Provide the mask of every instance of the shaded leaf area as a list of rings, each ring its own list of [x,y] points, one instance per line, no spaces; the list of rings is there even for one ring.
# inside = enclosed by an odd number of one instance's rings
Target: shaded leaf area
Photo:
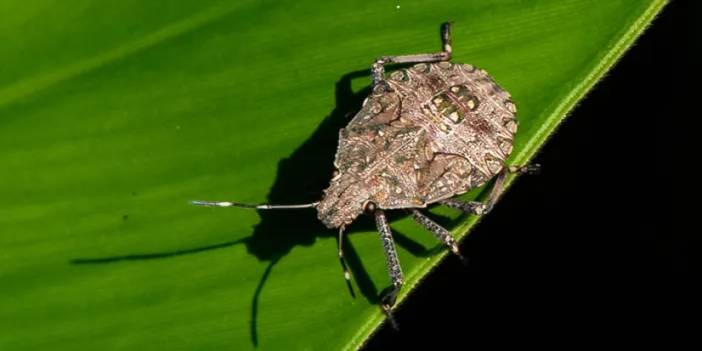
[[[71,0],[59,3],[6,1],[0,4],[0,262],[0,350],[39,349],[356,349],[383,320],[376,296],[388,283],[381,247],[369,218],[362,218],[350,228],[346,251],[354,278],[350,287],[344,282],[336,253],[336,232],[324,229],[313,210],[263,212],[196,208],[187,203],[193,199],[232,200],[247,202],[299,203],[318,199],[331,173],[338,131],[359,107],[369,88],[368,67],[375,56],[433,51],[439,49],[438,24],[448,19],[454,20],[454,60],[484,67],[512,94],[519,110],[520,126],[511,163],[526,163],[577,101],[618,58],[662,6],[663,1],[482,1],[335,2],[301,1],[293,3],[202,1],[160,2]],[[390,215],[408,284],[400,300],[445,254],[434,238],[399,213]],[[435,207],[432,215],[459,235],[465,235],[477,218]]]

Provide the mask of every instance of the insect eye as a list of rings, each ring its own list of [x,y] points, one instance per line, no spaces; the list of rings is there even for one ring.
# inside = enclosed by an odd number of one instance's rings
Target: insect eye
[[[374,212],[376,208],[376,204],[374,202],[368,201],[364,204],[364,207],[365,211],[369,213],[373,213]]]

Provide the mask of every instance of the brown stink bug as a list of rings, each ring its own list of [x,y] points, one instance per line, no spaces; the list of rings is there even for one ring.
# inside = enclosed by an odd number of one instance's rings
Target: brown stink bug
[[[193,201],[195,205],[226,207],[242,207],[258,209],[282,209],[315,208],[321,221],[329,228],[339,228],[339,254],[345,269],[345,278],[350,279],[343,260],[342,239],[344,228],[365,211],[374,216],[386,256],[392,286],[383,292],[381,299],[383,309],[389,313],[403,282],[403,275],[384,210],[406,209],[416,221],[432,233],[455,253],[460,256],[457,245],[450,232],[423,214],[419,210],[435,203],[478,215],[487,213],[501,194],[506,176],[509,172],[525,172],[535,168],[526,166],[506,166],[505,161],[512,151],[513,138],[517,129],[516,108],[508,92],[499,87],[485,71],[468,64],[451,63],[450,22],[441,26],[443,50],[439,53],[379,57],[372,66],[372,92],[354,118],[341,130],[334,164],[336,171],[320,202],[296,205],[252,205],[233,202]],[[493,177],[497,177],[486,203],[456,200],[456,196],[483,185]],[[384,71],[385,64],[416,64],[411,67],[398,70],[386,77]]]

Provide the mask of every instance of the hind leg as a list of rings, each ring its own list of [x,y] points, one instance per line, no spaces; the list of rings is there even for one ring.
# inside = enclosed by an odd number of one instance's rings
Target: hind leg
[[[441,25],[442,51],[435,53],[393,56],[383,56],[376,59],[372,66],[373,85],[376,85],[384,79],[384,65],[388,64],[409,63],[435,62],[442,61],[446,61],[450,60],[452,52],[451,41],[451,24],[448,22]]]
[[[537,173],[540,169],[540,164],[532,164],[534,165],[511,166],[505,167],[502,172],[499,173],[492,188],[489,196],[487,200],[484,204],[476,201],[463,201],[455,199],[448,199],[440,201],[441,204],[469,213],[479,215],[485,214],[492,210],[492,209],[504,190],[504,183],[508,174],[512,173],[523,174],[532,174]]]

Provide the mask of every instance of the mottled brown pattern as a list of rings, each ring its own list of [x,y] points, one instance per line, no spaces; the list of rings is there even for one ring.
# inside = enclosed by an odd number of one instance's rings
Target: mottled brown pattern
[[[374,202],[379,209],[418,208],[455,196],[482,185],[491,178],[501,172],[506,159],[512,151],[512,142],[516,127],[516,108],[507,92],[500,88],[486,72],[469,65],[444,62],[420,63],[408,68],[395,71],[386,79],[378,83],[362,108],[345,128],[341,130],[335,165],[338,171],[317,207],[319,217],[330,229],[351,223],[361,213],[368,202]]]

